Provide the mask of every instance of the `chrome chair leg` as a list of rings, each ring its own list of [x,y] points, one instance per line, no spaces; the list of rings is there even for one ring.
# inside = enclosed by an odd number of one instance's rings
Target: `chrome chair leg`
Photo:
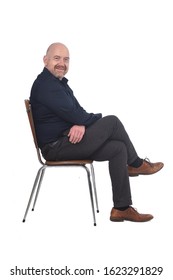
[[[34,201],[32,209],[32,211],[34,211],[37,200],[39,193],[40,189],[43,179],[45,172],[46,166],[43,166],[40,174],[40,179],[39,180],[37,189]]]
[[[90,171],[87,166],[83,165],[82,165],[85,169],[87,173],[88,182],[90,195],[92,209],[94,224],[95,227],[96,225],[96,219],[95,215],[94,202],[93,198],[92,185],[90,177]]]
[[[42,172],[43,167],[41,167],[38,171],[35,179],[33,187],[31,193],[27,206],[26,210],[24,215],[23,222],[25,222],[26,218],[30,205],[32,201],[33,196],[37,186],[39,180]]]
[[[95,175],[93,164],[92,163],[90,164],[91,168],[91,172],[93,185],[95,197],[96,209],[97,213],[99,213],[98,201],[97,194],[96,186]]]

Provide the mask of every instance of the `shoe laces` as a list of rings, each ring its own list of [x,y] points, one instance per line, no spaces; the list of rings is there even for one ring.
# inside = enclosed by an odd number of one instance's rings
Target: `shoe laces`
[[[153,165],[150,160],[146,157],[144,160],[144,161],[150,165],[152,168]]]
[[[137,208],[135,208],[131,206],[128,207],[131,208],[134,212],[138,213]]]
[[[131,206],[128,207],[132,209],[134,213],[138,214],[140,213],[136,210],[138,209]]]

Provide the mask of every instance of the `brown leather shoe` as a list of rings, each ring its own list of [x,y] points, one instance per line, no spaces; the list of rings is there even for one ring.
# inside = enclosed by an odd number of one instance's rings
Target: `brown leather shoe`
[[[110,218],[111,221],[116,222],[124,221],[124,220],[136,222],[145,222],[150,220],[153,219],[153,216],[149,214],[141,214],[136,211],[133,207],[129,206],[129,208],[123,211],[118,210],[114,208],[112,208]]]
[[[155,173],[159,171],[163,168],[164,164],[161,162],[151,163],[147,158],[143,160],[143,164],[140,167],[136,168],[129,166],[128,167],[128,172],[129,176],[147,175],[150,175]]]

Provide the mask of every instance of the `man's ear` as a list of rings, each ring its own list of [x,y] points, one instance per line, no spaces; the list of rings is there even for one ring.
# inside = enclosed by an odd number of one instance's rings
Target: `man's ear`
[[[44,65],[47,65],[47,57],[46,54],[43,58]]]

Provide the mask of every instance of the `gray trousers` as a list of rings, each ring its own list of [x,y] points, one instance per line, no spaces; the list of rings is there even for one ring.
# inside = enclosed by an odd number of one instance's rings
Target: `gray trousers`
[[[120,121],[116,116],[110,115],[103,118],[97,121],[86,129],[83,139],[79,143],[75,144],[70,143],[67,136],[68,131],[64,136],[60,138],[55,142],[47,145],[43,147],[42,152],[43,155],[46,160],[50,160],[91,159],[97,161],[109,161],[109,172],[111,180],[112,186],[113,199],[114,207],[123,207],[132,204],[130,186],[127,165],[133,162],[138,156],[132,143],[123,125]]]

